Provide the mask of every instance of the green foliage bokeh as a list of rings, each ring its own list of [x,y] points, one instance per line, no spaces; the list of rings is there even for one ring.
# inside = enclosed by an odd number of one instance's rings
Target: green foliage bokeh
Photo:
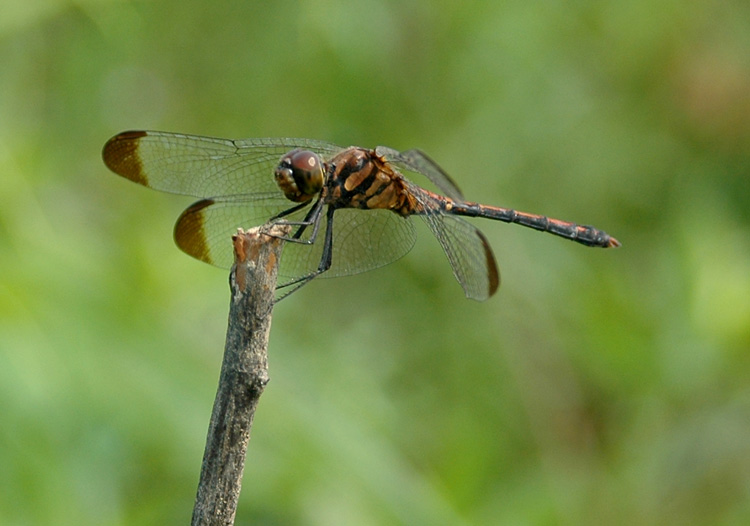
[[[482,304],[466,300],[438,246],[424,230],[410,255],[385,268],[355,277],[315,281],[278,305],[269,349],[271,379],[255,418],[237,524],[551,524],[750,524],[750,5],[743,1],[524,2],[320,1],[242,2],[9,0],[2,7],[0,38],[0,521],[4,525],[89,525],[184,524],[189,521],[221,358],[229,297],[226,273],[180,254],[170,239],[173,222],[191,200],[148,191],[108,173],[99,156],[106,139],[126,129],[157,129],[223,137],[307,136],[347,145],[423,148],[449,172],[470,199],[595,225],[622,240],[621,250],[594,250],[525,229],[487,221],[478,223],[496,251],[504,282],[497,296]]]

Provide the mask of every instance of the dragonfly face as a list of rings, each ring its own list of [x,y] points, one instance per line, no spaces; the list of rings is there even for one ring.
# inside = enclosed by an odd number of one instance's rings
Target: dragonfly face
[[[283,156],[274,173],[276,182],[286,198],[294,202],[307,202],[320,192],[324,183],[324,166],[319,156],[312,151],[296,149]]]
[[[399,151],[380,146],[374,149],[356,147],[342,148],[330,143],[308,139],[264,138],[231,140],[152,131],[124,132],[107,141],[103,151],[104,162],[112,171],[132,181],[157,190],[202,198],[184,211],[175,225],[174,236],[177,245],[191,257],[228,269],[234,260],[230,237],[239,229],[271,222],[290,224],[295,228],[283,250],[279,275],[290,279],[281,286],[293,291],[317,276],[330,277],[351,275],[383,266],[407,254],[417,238],[411,217],[420,216],[444,250],[455,276],[468,298],[483,300],[494,294],[499,285],[499,274],[492,250],[482,232],[458,216],[481,217],[520,225],[547,232],[591,247],[619,247],[618,240],[595,228],[528,213],[466,201],[456,184],[434,161],[418,150]],[[403,176],[407,173],[424,176],[437,186],[444,195],[428,191]]]

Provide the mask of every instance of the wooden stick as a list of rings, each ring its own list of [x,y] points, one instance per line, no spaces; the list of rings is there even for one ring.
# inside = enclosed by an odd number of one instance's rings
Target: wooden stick
[[[239,497],[247,447],[257,403],[268,381],[267,345],[269,336],[279,260],[283,241],[277,238],[263,234],[258,227],[247,232],[240,231],[234,237],[235,262],[230,273],[231,300],[225,349],[217,393],[210,422],[191,525],[233,525]],[[275,236],[286,236],[290,228],[275,226],[263,231],[270,232]]]

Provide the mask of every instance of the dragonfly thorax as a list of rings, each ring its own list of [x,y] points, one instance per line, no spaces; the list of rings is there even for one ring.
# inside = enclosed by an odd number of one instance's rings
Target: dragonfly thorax
[[[274,172],[276,183],[288,199],[295,202],[301,202],[308,201],[322,190],[324,179],[324,170],[322,161],[318,155],[308,150],[296,149],[283,156]]]

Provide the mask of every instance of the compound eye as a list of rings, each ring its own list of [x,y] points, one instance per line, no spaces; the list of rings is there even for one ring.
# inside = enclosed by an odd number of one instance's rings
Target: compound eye
[[[294,153],[290,158],[293,176],[296,183],[302,193],[309,195],[317,194],[321,189],[323,185],[323,170],[322,163],[318,155],[310,151],[300,150]]]
[[[307,200],[319,193],[323,186],[324,180],[323,164],[319,156],[313,152],[305,150],[294,150],[283,157],[275,172],[276,181],[288,199],[299,202]]]

